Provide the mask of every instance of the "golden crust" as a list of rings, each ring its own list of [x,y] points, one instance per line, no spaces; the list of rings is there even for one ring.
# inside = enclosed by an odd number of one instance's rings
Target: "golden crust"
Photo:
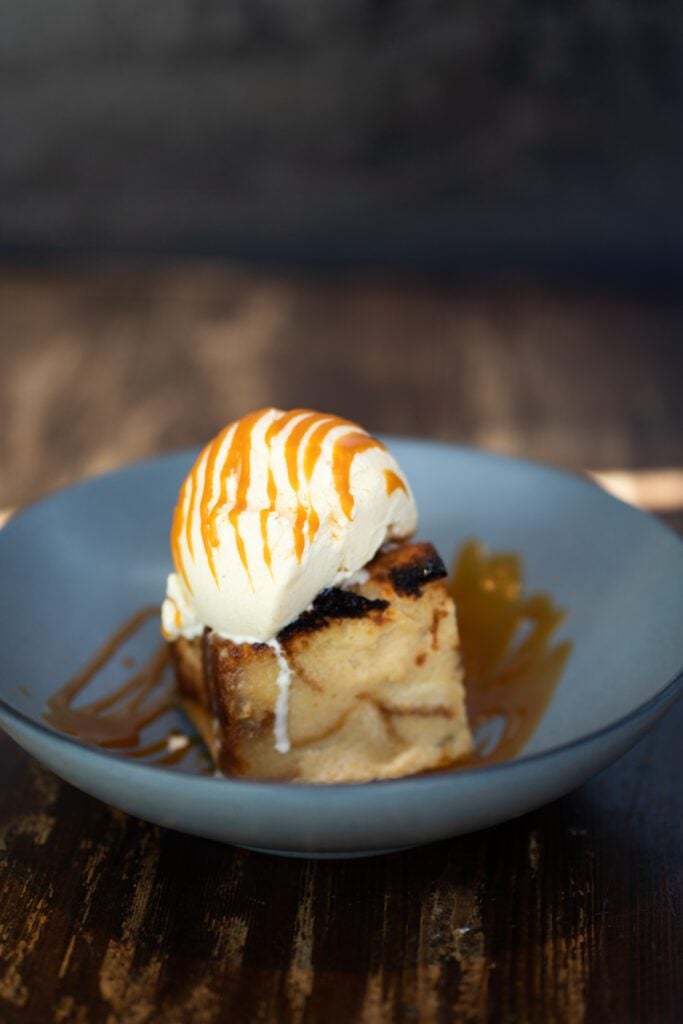
[[[471,736],[466,718],[454,607],[443,581],[446,569],[430,544],[404,544],[382,551],[367,567],[368,581],[350,590],[329,590],[320,595],[312,607],[277,636],[293,673],[289,695],[288,730],[292,749],[283,755],[276,750],[273,736],[278,672],[277,657],[268,645],[235,644],[207,630],[202,638],[192,641],[180,639],[172,643],[182,704],[201,732],[220,771],[231,776],[325,782],[389,778],[447,766],[471,751]]]

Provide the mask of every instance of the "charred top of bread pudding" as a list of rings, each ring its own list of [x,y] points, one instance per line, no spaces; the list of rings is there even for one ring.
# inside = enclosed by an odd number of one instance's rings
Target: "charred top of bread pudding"
[[[375,590],[379,588],[381,596],[370,598],[355,591],[338,588],[329,588],[317,596],[310,609],[304,612],[278,634],[278,640],[282,643],[290,642],[296,638],[325,628],[337,619],[356,619],[374,616],[385,611],[395,595],[420,598],[424,585],[445,578],[447,574],[444,564],[432,545],[428,543],[419,543],[387,548],[379,553],[366,567]]]
[[[447,572],[445,565],[431,543],[417,543],[388,549],[380,554],[371,565],[377,568],[371,573],[376,580],[387,579],[395,592],[403,596],[420,597],[424,586],[433,581],[446,578]]]
[[[303,613],[295,620],[279,632],[277,639],[284,644],[302,634],[308,634],[326,627],[335,619],[349,618],[353,619],[364,618],[374,612],[382,612],[389,606],[389,601],[379,599],[371,600],[351,591],[338,588],[329,588],[317,596],[311,608]]]

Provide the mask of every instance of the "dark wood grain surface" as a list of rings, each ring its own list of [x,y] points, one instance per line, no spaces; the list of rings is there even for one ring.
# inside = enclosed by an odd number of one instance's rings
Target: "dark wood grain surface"
[[[158,829],[109,808],[56,779],[4,737],[0,745],[0,1023],[288,1022],[483,1021],[674,1024],[683,1017],[682,707],[680,703],[631,754],[565,799],[501,827],[417,850],[358,862],[286,861]],[[0,275],[0,506],[18,506],[85,474],[204,439],[232,416],[263,403],[333,408],[377,429],[439,437],[542,458],[577,470],[682,466],[683,303],[674,293],[602,292],[519,281],[435,284],[384,278],[362,280],[266,276],[219,268],[180,267],[154,271],[9,272]],[[673,509],[668,521],[681,530],[681,515]]]

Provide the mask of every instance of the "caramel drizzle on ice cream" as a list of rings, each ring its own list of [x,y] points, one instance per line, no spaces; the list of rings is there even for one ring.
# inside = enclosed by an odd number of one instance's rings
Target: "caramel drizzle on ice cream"
[[[387,469],[385,472],[385,476],[387,492],[389,496],[397,490],[401,490],[405,493],[407,493],[407,489],[404,482],[394,471]]]
[[[334,486],[343,514],[348,520],[352,520],[355,502],[351,486],[352,465],[357,454],[373,449],[385,450],[385,446],[357,425],[345,419],[304,409],[297,409],[279,416],[266,429],[263,441],[268,461],[267,494],[268,506],[260,510],[260,527],[264,562],[272,573],[272,553],[268,533],[269,518],[276,508],[278,489],[271,460],[274,440],[288,430],[284,445],[284,456],[288,479],[297,501],[293,530],[294,553],[300,564],[307,542],[312,543],[319,529],[320,517],[311,499],[310,484],[327,438],[332,431],[338,431],[332,450],[332,474]],[[273,410],[266,408],[250,414],[229,425],[204,449],[182,486],[175,511],[171,536],[172,552],[175,566],[191,593],[181,544],[184,537],[190,558],[194,559],[192,535],[194,517],[198,515],[200,531],[209,567],[216,584],[220,586],[214,558],[219,541],[218,522],[220,513],[228,504],[228,483],[234,479],[236,491],[227,513],[228,520],[233,529],[240,561],[251,581],[251,572],[245,544],[240,528],[240,516],[246,510],[252,475],[254,452],[254,430]],[[388,496],[400,488],[407,494],[407,486],[398,474],[386,469],[385,476]],[[219,486],[213,487],[217,475]]]

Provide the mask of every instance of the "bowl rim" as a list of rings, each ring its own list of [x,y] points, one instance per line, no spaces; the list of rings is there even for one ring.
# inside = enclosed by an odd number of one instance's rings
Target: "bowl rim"
[[[198,774],[171,770],[167,767],[127,758],[55,729],[10,704],[0,692],[0,719],[4,716],[15,720],[22,726],[59,744],[63,744],[131,772],[184,781],[182,785],[197,786],[216,785],[233,790],[247,788],[265,795],[286,792],[299,794],[344,793],[382,789],[453,785],[455,780],[495,775],[535,764],[575,750],[615,733],[662,707],[671,706],[683,691],[683,664],[664,686],[633,709],[597,729],[533,754],[523,754],[511,760],[454,770],[358,782],[317,783],[273,781]],[[658,517],[629,505],[605,491],[589,477],[580,472],[556,467],[537,460],[494,452],[473,446],[455,444],[444,440],[382,434],[380,438],[390,445],[403,442],[426,447],[438,447],[477,458],[520,465],[533,470],[566,478],[599,494],[605,500],[640,518],[644,518],[683,547],[683,539]],[[12,534],[12,524],[22,519],[29,512],[61,496],[137,470],[186,457],[189,461],[201,448],[193,447],[132,461],[107,472],[90,475],[45,495],[19,509],[0,530],[0,547],[3,537]]]

